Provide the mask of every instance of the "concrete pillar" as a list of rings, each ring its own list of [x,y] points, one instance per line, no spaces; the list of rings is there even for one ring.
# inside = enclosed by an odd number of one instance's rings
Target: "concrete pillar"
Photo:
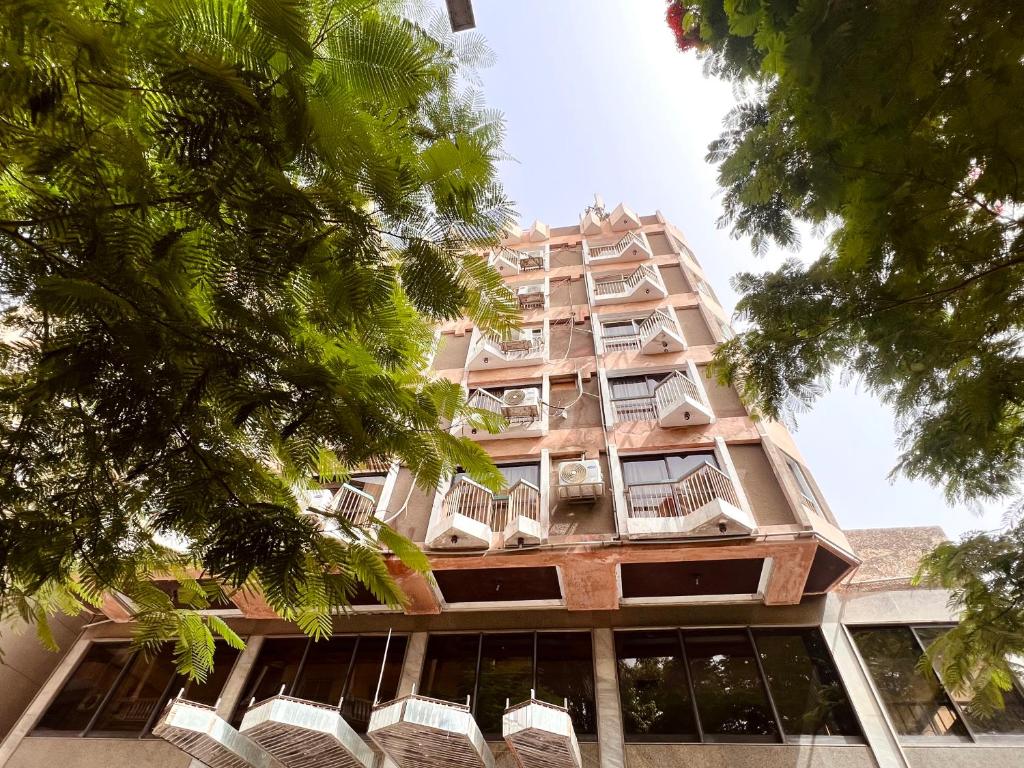
[[[0,767],[6,765],[23,740],[46,710],[53,698],[76,668],[90,646],[90,641],[85,635],[81,634],[41,687],[0,745]]]
[[[827,595],[825,608],[821,623],[821,631],[830,649],[839,674],[845,685],[851,703],[859,719],[865,738],[879,768],[910,768],[909,763],[881,703],[875,693],[873,686],[861,664],[852,640],[842,622],[842,600],[835,593]]]
[[[622,720],[618,685],[613,633],[610,628],[598,628],[593,630],[595,674],[595,690],[598,725],[598,734],[601,768],[625,768],[624,742]]]
[[[419,685],[427,647],[428,633],[424,632],[417,632],[409,635],[406,653],[398,688],[398,697],[410,695],[414,687]]]
[[[264,641],[264,635],[254,635],[247,639],[245,649],[240,653],[222,690],[219,703],[217,707],[217,714],[224,719],[229,719],[240,701],[245,689],[249,674],[257,659]]]

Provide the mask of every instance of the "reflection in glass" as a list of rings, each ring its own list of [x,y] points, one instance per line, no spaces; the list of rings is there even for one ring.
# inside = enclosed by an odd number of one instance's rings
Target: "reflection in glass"
[[[777,729],[748,636],[745,632],[690,633],[683,637],[699,715],[705,737],[709,740],[747,740],[770,741],[777,737]]]
[[[620,696],[625,737],[627,741],[696,740],[696,728],[677,631],[662,631],[617,633],[615,637]]]
[[[886,627],[882,628],[852,628],[851,633],[898,733],[911,736],[941,736],[945,735],[966,736],[966,730],[934,674],[921,672],[917,667],[922,651],[909,627]]]
[[[43,717],[36,726],[38,730],[71,731],[84,731],[103,699],[114,683],[118,675],[133,653],[128,643],[94,643],[89,648],[79,665],[52,702]]]
[[[591,634],[587,632],[553,632],[537,634],[536,697],[540,700],[559,705],[568,700],[568,708],[577,736],[596,735],[596,715]]]
[[[292,685],[295,681],[304,653],[309,642],[306,637],[300,638],[267,638],[260,649],[258,658],[250,674],[248,683],[236,709],[232,721],[236,726],[240,723],[252,700],[259,702],[281,693],[290,694]]]
[[[834,735],[859,736],[860,730],[850,704],[820,632],[815,629],[787,629],[783,630],[754,630],[754,637],[769,687],[786,736]]]
[[[301,673],[289,693],[292,697],[337,706],[342,696],[356,642],[355,637],[331,637],[318,641],[310,642]]]
[[[974,733],[992,735],[1017,735],[1024,734],[1024,698],[1015,686],[1012,690],[1003,692],[1004,708],[990,713],[978,712],[971,702],[972,693],[969,689],[953,692],[953,699],[961,708],[964,718]],[[949,627],[916,627],[914,631],[925,648],[941,636]]]
[[[468,697],[473,695],[480,638],[478,634],[462,635],[433,634],[429,637],[419,691],[424,696],[459,703],[465,703]]]
[[[396,696],[407,640],[404,636],[392,636],[389,646],[386,636],[361,636],[359,640],[350,680],[344,695],[342,714],[346,721],[360,734],[366,731],[378,683],[380,679],[380,701],[389,701]],[[381,671],[387,645],[387,662]]]
[[[477,723],[483,733],[491,735],[502,733],[502,715],[506,706],[506,700],[516,703],[527,700],[533,685],[533,633],[483,635],[477,693],[474,709]]]

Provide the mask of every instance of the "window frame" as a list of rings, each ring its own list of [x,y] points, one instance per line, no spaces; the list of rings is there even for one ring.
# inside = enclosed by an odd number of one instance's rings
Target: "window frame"
[[[840,672],[831,648],[825,638],[819,623],[799,624],[712,625],[664,627],[652,626],[613,628],[613,635],[647,631],[676,631],[680,655],[695,721],[697,741],[689,741],[669,735],[660,738],[648,739],[627,735],[623,729],[623,737],[626,743],[645,744],[728,744],[757,746],[780,745],[786,746],[814,744],[819,745],[845,745],[862,746],[867,744],[864,726],[857,708],[853,704],[847,684]],[[772,690],[765,672],[755,634],[757,630],[797,631],[806,630],[816,631],[821,635],[828,660],[836,674],[859,730],[860,735],[805,735],[787,734],[781,720]],[[688,633],[699,633],[708,631],[728,631],[745,633],[752,649],[759,678],[772,716],[775,722],[777,739],[773,740],[745,739],[726,739],[706,736],[692,679],[684,637]],[[616,653],[616,688],[621,685],[618,669],[618,659]],[[621,689],[616,704],[621,709]]]
[[[883,713],[890,730],[899,743],[910,746],[995,745],[1024,745],[1024,734],[993,734],[977,733],[965,715],[962,707],[950,693],[938,674],[930,667],[930,672],[966,732],[964,737],[953,734],[931,735],[901,735],[895,727],[887,705],[868,667],[867,662],[852,634],[852,630],[880,630],[907,629],[923,656],[926,651],[926,646],[918,634],[918,629],[942,629],[951,628],[956,625],[946,621],[941,622],[886,623],[873,623],[844,625],[863,674],[868,681],[872,694]],[[1012,681],[1014,690],[1024,700],[1024,686],[1015,676]]]

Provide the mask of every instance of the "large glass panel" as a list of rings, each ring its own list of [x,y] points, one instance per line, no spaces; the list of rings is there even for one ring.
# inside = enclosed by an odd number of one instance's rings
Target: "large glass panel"
[[[350,679],[342,708],[342,715],[357,732],[364,733],[367,727],[379,680],[380,684],[379,701],[389,701],[396,695],[407,642],[405,637],[392,637],[389,644],[386,637],[376,636],[361,636],[359,641]],[[385,647],[387,651],[385,664]]]
[[[289,694],[298,673],[300,664],[307,646],[312,641],[304,638],[269,638],[264,641],[255,664],[250,674],[249,682],[236,710],[232,722],[239,724],[252,699],[259,702],[283,692]]]
[[[36,728],[40,730],[79,732],[85,729],[105,696],[116,680],[118,674],[133,655],[128,643],[93,643],[74,672],[54,699]]]
[[[526,464],[506,465],[497,467],[505,479],[506,488],[510,488],[520,480],[524,480],[539,488],[540,486],[540,469],[539,464],[535,463]]]
[[[617,633],[615,637],[617,664],[624,732],[627,741],[693,741],[697,739],[692,705],[686,680],[686,671],[681,656],[678,632],[662,631]]]
[[[590,632],[553,632],[537,634],[536,698],[561,706],[566,699],[577,737],[596,736],[596,713],[594,687],[592,643]]]
[[[310,644],[302,670],[290,693],[293,697],[325,704],[338,705],[343,694],[356,641],[354,637],[331,637]]]
[[[132,658],[126,673],[119,681],[90,731],[90,735],[105,736],[141,736],[155,711],[163,702],[168,694],[170,684],[175,676],[175,665],[172,653],[162,653],[151,657],[139,652]]]
[[[991,713],[981,713],[971,704],[972,694],[969,689],[952,693],[955,702],[960,705],[963,715],[974,734],[999,735],[1024,735],[1024,698],[1016,687],[1003,693],[1004,708]],[[927,647],[946,631],[949,627],[918,627],[914,630],[923,645]]]
[[[179,676],[169,692],[173,697],[184,687],[183,697],[188,700],[203,704],[214,705],[220,696],[240,652],[221,642],[217,642],[214,657],[214,668],[205,681],[201,682],[188,680]],[[161,706],[167,702],[161,702]]]
[[[770,741],[777,737],[777,729],[748,636],[745,632],[689,633],[683,636],[700,720],[706,740],[730,741],[743,740]]]
[[[713,452],[702,452],[698,453],[691,453],[680,455],[667,456],[665,460],[668,468],[666,473],[670,479],[675,480],[680,478],[696,468],[704,464],[709,464],[717,468],[718,465]]]
[[[630,319],[625,321],[618,321],[606,322],[602,324],[604,338],[612,338],[637,335],[637,324]]]
[[[474,709],[477,723],[484,734],[502,734],[502,717],[507,700],[516,703],[527,700],[533,685],[533,633],[487,635],[483,637],[477,695]]]
[[[649,397],[660,382],[665,378],[666,374],[651,374],[633,376],[619,377],[608,379],[611,392],[612,399]]]
[[[820,632],[816,629],[787,629],[783,630],[754,630],[755,641],[784,733],[788,736],[822,735],[859,736],[860,730],[847,696]]]
[[[419,692],[425,696],[458,703],[465,703],[468,697],[473,695],[480,638],[478,634],[460,635],[433,634],[429,637]]]
[[[696,452],[684,454],[658,457],[646,457],[635,459],[625,459],[622,462],[625,485],[648,482],[668,482],[676,480],[695,468],[706,463],[716,467],[717,463],[713,452]]]
[[[851,633],[898,733],[910,736],[966,736],[966,730],[934,674],[928,672],[922,673],[917,665],[922,652],[910,629],[906,627],[886,627],[882,628],[852,628]]]

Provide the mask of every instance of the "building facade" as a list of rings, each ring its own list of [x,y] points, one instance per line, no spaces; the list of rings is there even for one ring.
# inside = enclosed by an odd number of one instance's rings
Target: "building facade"
[[[322,732],[292,723],[287,734],[303,749],[276,753],[282,766],[448,765],[643,768],[651,766],[808,766],[893,767],[1024,766],[1024,698],[1012,691],[1004,714],[985,720],[972,716],[962,694],[948,691],[916,665],[924,645],[953,617],[941,592],[910,587],[916,557],[942,536],[936,529],[842,532],[789,433],[779,424],[753,419],[735,392],[707,374],[713,350],[731,334],[727,317],[681,232],[659,214],[639,216],[622,204],[609,214],[591,209],[573,226],[551,228],[540,222],[513,234],[488,257],[514,290],[523,311],[523,329],[512,338],[494,338],[461,321],[439,328],[433,371],[463,386],[474,405],[503,417],[496,433],[468,422],[450,428],[484,444],[506,478],[507,489],[495,495],[459,472],[426,494],[400,465],[374,467],[306,499],[312,512],[329,508],[357,522],[376,515],[422,546],[432,559],[433,582],[390,560],[388,566],[410,599],[404,612],[391,612],[363,594],[328,642],[311,643],[251,594],[217,610],[248,642],[242,653],[220,648],[214,678],[195,686],[175,678],[171,657],[144,658],[128,648],[131,626],[126,608],[111,597],[104,620],[85,627],[39,688],[19,698],[0,752],[0,766],[189,766],[190,755],[151,734],[169,723],[172,697],[195,702],[223,742],[273,723],[282,729],[288,714],[259,706],[315,707],[345,724],[342,753],[311,738]],[[234,765],[271,765],[259,750]],[[414,724],[416,706],[445,717]]]

